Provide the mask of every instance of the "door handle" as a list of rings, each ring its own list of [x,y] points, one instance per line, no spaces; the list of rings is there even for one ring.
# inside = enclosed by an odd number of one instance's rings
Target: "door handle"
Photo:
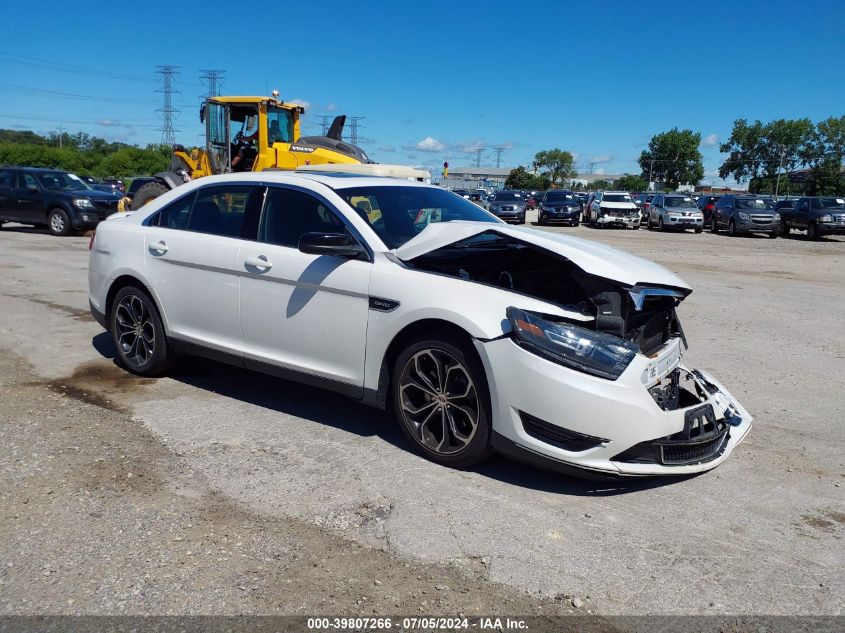
[[[169,249],[164,240],[160,240],[160,241],[156,243],[149,246],[149,251],[154,254],[162,254],[166,253]]]
[[[266,271],[272,268],[272,263],[268,261],[267,257],[263,255],[258,256],[245,258],[244,265],[248,267],[263,269]]]

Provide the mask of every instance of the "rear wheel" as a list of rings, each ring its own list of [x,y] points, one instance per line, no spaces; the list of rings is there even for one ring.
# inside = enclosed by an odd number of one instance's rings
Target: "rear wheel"
[[[48,214],[48,222],[47,226],[49,230],[53,235],[62,236],[67,236],[74,230],[67,214],[62,208],[53,208]]]
[[[161,375],[172,363],[174,354],[170,351],[158,311],[153,301],[145,291],[135,286],[126,286],[118,291],[113,300],[110,318],[110,324],[113,339],[121,365],[130,372],[144,376]]]
[[[486,459],[492,452],[490,445],[491,425],[490,398],[484,369],[472,347],[456,337],[445,335],[441,338],[424,338],[410,344],[399,356],[394,365],[392,391],[394,411],[407,438],[429,459],[447,466],[460,467],[472,466]]]
[[[170,190],[166,185],[158,182],[149,182],[138,189],[133,198],[130,206],[131,210],[137,210],[141,208],[149,202]]]

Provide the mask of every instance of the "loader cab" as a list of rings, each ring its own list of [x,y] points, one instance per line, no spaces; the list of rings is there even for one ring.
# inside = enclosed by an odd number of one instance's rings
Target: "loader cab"
[[[210,173],[215,174],[246,171],[257,171],[268,167],[279,166],[278,151],[272,147],[274,143],[294,143],[299,137],[299,115],[302,111],[302,107],[287,105],[277,100],[258,97],[214,97],[206,100],[201,110],[201,118],[206,126],[206,151]]]

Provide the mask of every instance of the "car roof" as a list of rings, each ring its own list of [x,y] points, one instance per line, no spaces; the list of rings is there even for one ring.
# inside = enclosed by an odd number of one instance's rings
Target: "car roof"
[[[324,185],[332,189],[339,189],[380,186],[414,186],[440,188],[425,183],[398,178],[365,175],[337,172],[304,171],[278,170],[271,169],[258,172],[239,172],[205,177],[194,182],[208,184],[220,184],[233,181],[242,182],[259,182],[289,184],[316,182]]]

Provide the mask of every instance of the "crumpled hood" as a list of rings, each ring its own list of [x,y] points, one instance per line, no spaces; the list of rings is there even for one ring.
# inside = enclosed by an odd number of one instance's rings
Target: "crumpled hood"
[[[393,251],[396,257],[404,261],[410,261],[422,255],[482,233],[490,231],[530,244],[565,257],[586,272],[596,276],[620,282],[627,285],[655,285],[691,291],[691,287],[675,273],[649,260],[632,255],[616,248],[592,241],[557,233],[496,223],[461,221],[431,223],[418,235]]]

